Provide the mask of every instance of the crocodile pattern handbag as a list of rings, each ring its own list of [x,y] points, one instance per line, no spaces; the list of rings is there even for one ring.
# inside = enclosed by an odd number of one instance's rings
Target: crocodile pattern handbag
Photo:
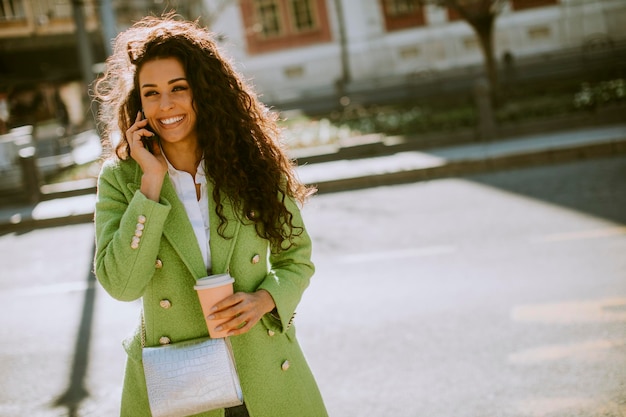
[[[153,417],[183,417],[211,410],[236,406],[243,404],[243,396],[229,339],[225,338],[212,339],[208,337],[155,347],[143,347],[142,356],[150,409]]]

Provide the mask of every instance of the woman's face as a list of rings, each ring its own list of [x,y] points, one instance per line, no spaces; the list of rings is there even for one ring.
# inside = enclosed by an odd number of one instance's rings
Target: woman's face
[[[162,58],[149,61],[142,65],[138,76],[142,108],[151,128],[161,139],[162,143],[176,143],[191,142],[197,144],[196,113],[193,107],[193,95],[183,67],[179,60],[175,58]]]

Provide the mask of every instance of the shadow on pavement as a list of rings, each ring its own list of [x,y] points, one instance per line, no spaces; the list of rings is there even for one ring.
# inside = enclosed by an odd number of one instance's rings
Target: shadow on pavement
[[[469,180],[571,209],[613,222],[626,225],[626,156],[618,156],[537,167],[509,170],[486,174],[475,175],[464,177]],[[559,169],[559,175],[552,174]]]
[[[86,375],[89,362],[89,354],[91,339],[91,333],[93,321],[96,290],[96,279],[90,262],[89,271],[86,278],[88,285],[85,292],[81,319],[78,330],[74,351],[74,357],[69,376],[69,383],[66,391],[57,398],[53,405],[56,407],[64,407],[68,409],[67,417],[78,417],[78,410],[82,401],[89,397],[89,393],[85,386]],[[92,250],[92,259],[95,252],[95,246]]]

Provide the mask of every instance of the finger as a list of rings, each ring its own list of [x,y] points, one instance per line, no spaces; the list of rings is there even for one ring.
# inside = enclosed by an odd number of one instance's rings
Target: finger
[[[235,329],[231,330],[227,333],[229,337],[230,336],[235,336],[246,333],[247,332],[252,329],[252,328],[254,324],[253,324],[249,322],[245,322],[240,326]]]
[[[208,316],[209,320],[220,319],[225,321],[220,325],[225,329],[231,329],[232,330],[241,328],[247,325],[252,326],[260,320],[262,314],[254,303],[248,301],[240,303],[218,313],[212,314]]]
[[[131,133],[138,130],[147,124],[148,120],[143,118],[141,112],[138,112],[137,116],[133,124],[129,128],[126,132]]]
[[[250,330],[258,321],[258,319],[245,319],[243,315],[242,315],[219,325],[215,330],[218,331],[226,330],[229,336],[234,335],[242,334]]]
[[[235,307],[243,302],[245,298],[245,293],[238,292],[232,295],[231,295],[217,303],[212,307],[210,311],[215,314],[218,319],[221,314],[224,317],[231,317],[241,312],[240,310],[230,311],[231,308]],[[222,314],[226,312],[228,314]]]
[[[219,311],[210,313],[207,317],[207,319],[212,320],[227,320],[236,319],[240,322],[245,319],[239,319],[246,311],[241,304],[237,304],[230,307]]]
[[[144,137],[150,137],[154,136],[154,133],[147,129],[143,128],[139,128],[132,133],[139,135],[139,138]]]
[[[142,137],[150,137],[154,136],[154,133],[146,129],[140,128],[132,129],[134,128],[132,128],[127,131],[127,139],[129,143],[133,144],[133,145],[138,143],[136,142],[141,142]],[[143,148],[143,143],[142,146]]]

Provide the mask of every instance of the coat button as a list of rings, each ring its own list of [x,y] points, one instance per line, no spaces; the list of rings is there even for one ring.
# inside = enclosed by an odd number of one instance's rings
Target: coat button
[[[157,269],[161,269],[163,267],[163,263],[161,259],[157,258],[155,262],[155,268]]]
[[[287,371],[288,370],[290,366],[290,362],[287,360],[286,360],[281,364],[281,368],[283,371]]]
[[[267,334],[271,337],[275,335],[275,332],[272,330],[268,330]]]
[[[165,336],[163,336],[159,338],[159,344],[164,345],[166,345],[170,344],[171,341],[169,337]]]
[[[143,224],[146,222],[146,217],[143,215],[139,215],[137,219],[138,223]]]
[[[161,308],[165,309],[169,309],[172,305],[171,301],[167,299],[162,299],[164,300],[160,300],[159,304]]]
[[[259,254],[255,254],[251,259],[251,263],[254,264],[255,264],[259,263],[260,259],[260,255]]]

